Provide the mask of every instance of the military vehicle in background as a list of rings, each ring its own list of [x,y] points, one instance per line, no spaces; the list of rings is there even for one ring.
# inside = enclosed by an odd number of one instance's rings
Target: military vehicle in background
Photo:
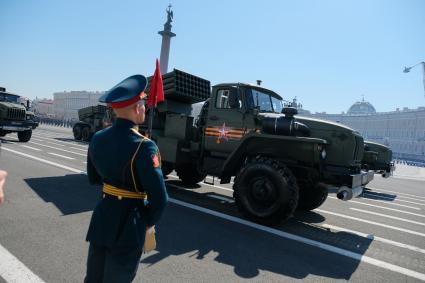
[[[372,180],[376,169],[380,172],[381,165],[391,167],[391,152],[388,148],[380,147],[379,158],[368,160],[364,159],[365,143],[362,136],[354,130],[340,124],[312,118],[297,116],[297,109],[290,107],[284,107],[282,97],[276,93],[261,86],[241,83],[227,83],[215,85],[211,88],[209,81],[175,69],[163,76],[165,101],[159,105],[155,111],[151,138],[156,141],[161,153],[163,174],[167,176],[173,169],[185,184],[195,184],[205,179],[207,174],[220,179],[221,184],[230,183],[234,176],[233,195],[237,206],[246,217],[256,222],[268,225],[273,225],[284,221],[290,217],[296,209],[311,210],[323,204],[327,197],[329,187],[337,188],[338,199],[348,200],[361,194],[364,186]],[[199,115],[193,113],[193,106],[202,103]],[[147,133],[148,126],[146,121],[140,128],[141,133]],[[150,87],[148,83],[147,93]]]
[[[365,170],[372,170],[386,178],[390,177],[395,169],[394,162],[387,162],[392,160],[392,152],[390,148],[382,144],[377,143],[369,141],[365,141],[364,150],[364,154],[362,160],[362,168]]]
[[[94,133],[102,129],[110,124],[110,117],[107,115],[110,115],[111,111],[107,106],[103,105],[99,105],[95,106],[91,106],[83,108],[78,111],[79,121],[73,125],[73,135],[76,140],[89,141]]]
[[[38,122],[35,121],[35,116],[33,112],[28,110],[30,109],[28,99],[25,104],[21,102],[21,97],[18,95],[6,92],[5,88],[0,87],[0,137],[4,136],[11,133],[17,133],[18,139],[21,142],[28,142],[31,138],[32,134],[32,130],[38,126]]]

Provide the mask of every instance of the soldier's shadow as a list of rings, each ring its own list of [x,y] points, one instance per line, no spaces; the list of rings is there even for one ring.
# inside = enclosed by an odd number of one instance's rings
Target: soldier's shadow
[[[81,174],[68,174],[70,175],[37,178],[30,178],[24,179],[31,189],[39,195],[41,199],[56,206],[64,215],[79,213],[93,210],[101,195],[101,187],[93,186],[89,184],[87,175]]]
[[[170,205],[158,226],[157,241],[158,239],[157,253],[143,256],[142,262],[148,267],[172,256],[188,257],[208,261],[212,257],[219,263],[232,266],[236,275],[242,278],[256,278],[262,270],[298,279],[304,278],[311,274],[331,278],[348,280],[358,267],[359,262],[353,259],[277,235],[221,219],[213,218],[213,216],[192,211],[188,209],[174,205]],[[344,232],[332,232],[319,226],[318,223],[324,222],[325,218],[321,215],[313,212],[297,213],[294,218],[275,230],[311,239],[362,255],[366,252],[372,240]],[[190,263],[191,259],[187,259],[183,262]]]

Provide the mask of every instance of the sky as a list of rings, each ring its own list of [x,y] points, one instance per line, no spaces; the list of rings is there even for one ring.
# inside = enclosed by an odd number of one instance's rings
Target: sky
[[[404,66],[412,66],[425,60],[425,1],[421,0],[289,0],[217,0],[211,1],[177,0],[171,1],[111,0],[0,0],[0,85],[11,92],[31,98],[53,98],[53,92],[85,90],[90,91],[106,91],[128,76],[135,74],[152,75],[155,68],[155,59],[160,56],[161,38],[158,34],[167,19],[166,8],[171,3],[174,15],[172,31],[178,35],[171,40],[169,70],[176,68],[210,80],[212,85],[227,82],[255,83],[260,78],[264,87],[274,90],[288,101],[296,97],[305,109],[315,112],[340,113],[363,98],[373,104],[378,112],[392,111],[403,107],[415,108],[425,105],[423,74],[420,64],[407,73],[403,73]]]

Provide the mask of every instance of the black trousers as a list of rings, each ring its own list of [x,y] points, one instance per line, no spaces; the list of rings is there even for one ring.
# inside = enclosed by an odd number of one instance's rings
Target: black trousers
[[[117,283],[123,283],[132,282],[136,275],[142,253],[138,249],[124,250],[117,250],[109,249],[90,243],[88,254],[87,267],[87,271],[84,283],[106,283],[110,282]]]

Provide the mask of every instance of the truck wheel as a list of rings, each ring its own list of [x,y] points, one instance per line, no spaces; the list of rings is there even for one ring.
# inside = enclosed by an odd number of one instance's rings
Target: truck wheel
[[[21,131],[17,133],[19,142],[28,142],[31,138],[32,134],[32,130],[24,130],[26,131]]]
[[[291,217],[297,206],[299,189],[295,178],[291,171],[284,165],[273,159],[259,157],[248,163],[239,173],[236,177],[233,188],[234,192],[235,203],[244,216],[257,223],[268,225],[276,225],[286,220]]]
[[[309,211],[319,207],[324,203],[327,198],[328,194],[328,190],[326,186],[322,184],[314,184],[310,182],[306,182],[308,183],[300,185],[300,189],[298,205],[297,209],[302,210]]]
[[[91,136],[90,127],[85,126],[85,127],[82,128],[81,139],[84,141],[90,141]]]
[[[173,164],[169,162],[163,161],[161,165],[161,168],[163,176],[166,176],[170,174],[174,169],[174,168]]]
[[[82,136],[82,130],[81,125],[78,125],[78,124],[74,126],[73,129],[74,138],[77,140],[81,140]]]
[[[177,167],[176,166],[176,171],[177,175],[183,183],[190,185],[192,185],[196,184],[205,179],[205,178],[207,174],[199,171],[196,165],[194,164],[184,164]]]
[[[0,137],[4,137],[6,134],[6,132],[0,129]]]

